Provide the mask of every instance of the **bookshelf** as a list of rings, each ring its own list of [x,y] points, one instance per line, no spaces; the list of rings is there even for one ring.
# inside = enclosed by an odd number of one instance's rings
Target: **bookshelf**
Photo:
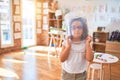
[[[37,45],[41,45],[48,46],[49,44],[49,34],[48,34],[50,30],[50,27],[52,27],[60,29],[62,26],[62,16],[60,16],[56,18],[55,15],[55,10],[51,10],[52,5],[50,5],[54,2],[51,0],[37,0],[36,5],[37,3],[36,10],[36,20],[37,24],[36,22],[37,28]]]
[[[57,28],[58,29],[62,28],[62,20],[63,22],[62,16],[56,17],[55,18],[55,13],[53,12],[49,12],[48,19],[48,23],[49,27]]]

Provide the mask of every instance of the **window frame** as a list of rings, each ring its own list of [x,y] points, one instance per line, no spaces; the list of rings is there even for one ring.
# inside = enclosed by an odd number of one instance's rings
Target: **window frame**
[[[14,46],[14,44],[13,40],[14,42],[13,37],[13,29],[12,16],[12,10],[13,12],[12,5],[12,0],[10,0],[9,6],[9,10],[8,8],[10,15],[10,21],[9,19],[10,25],[9,23],[10,29],[10,37],[11,35],[10,39],[11,43],[9,44],[2,44],[2,36],[1,31],[2,33],[1,26],[1,21],[0,24],[0,47],[3,48],[10,47]]]

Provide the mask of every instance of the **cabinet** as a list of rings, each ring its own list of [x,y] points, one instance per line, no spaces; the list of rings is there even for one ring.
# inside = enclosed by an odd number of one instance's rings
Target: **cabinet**
[[[106,46],[105,51],[109,53],[120,53],[120,42],[117,42],[113,41],[115,42],[111,41],[106,41]]]
[[[117,42],[117,41],[106,41],[106,48],[105,51],[106,53],[108,53],[108,54],[112,54],[116,56],[120,59],[120,42]],[[111,65],[112,68],[114,69],[115,68],[115,69],[120,69],[120,60],[116,63],[114,65]],[[116,74],[120,74],[120,73],[116,73]],[[118,66],[116,67],[116,66]],[[113,71],[113,70],[112,71]],[[112,72],[113,73],[113,72]]]
[[[96,52],[105,52],[106,42],[107,41],[109,37],[109,33],[105,32],[93,32],[93,50]]]

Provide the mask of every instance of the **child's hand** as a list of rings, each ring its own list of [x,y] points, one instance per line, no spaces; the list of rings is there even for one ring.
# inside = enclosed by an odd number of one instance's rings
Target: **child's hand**
[[[86,44],[90,44],[91,40],[92,42],[92,37],[90,36],[89,35],[86,39]]]
[[[67,36],[66,39],[66,47],[71,47],[71,42],[72,42],[69,36]]]

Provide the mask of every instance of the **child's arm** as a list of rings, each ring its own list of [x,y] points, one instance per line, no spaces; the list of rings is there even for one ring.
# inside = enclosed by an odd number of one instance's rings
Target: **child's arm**
[[[66,42],[66,44],[62,46],[62,48],[60,56],[60,61],[63,62],[68,58],[71,47],[71,42],[69,38],[70,37],[67,37]]]
[[[86,45],[86,53],[85,57],[88,61],[92,61],[94,57],[91,46],[90,45],[91,39],[90,35],[88,38],[87,36]]]

